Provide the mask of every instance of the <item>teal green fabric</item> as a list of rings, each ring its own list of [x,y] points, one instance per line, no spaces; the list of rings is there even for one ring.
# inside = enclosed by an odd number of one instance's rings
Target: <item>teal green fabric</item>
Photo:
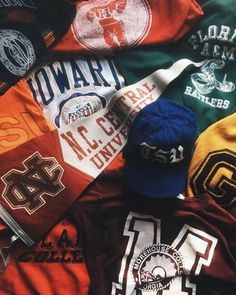
[[[205,130],[211,124],[235,112],[236,108],[236,66],[235,62],[236,50],[236,4],[235,0],[206,0],[201,3],[204,13],[204,15],[185,37],[178,42],[173,42],[163,45],[148,46],[140,48],[120,51],[115,53],[115,60],[126,80],[127,85],[132,84],[147,76],[158,69],[167,68],[176,61],[183,58],[188,58],[195,62],[207,60],[206,64],[200,68],[188,68],[176,79],[169,85],[162,96],[188,107],[197,114],[197,122],[198,134]]]

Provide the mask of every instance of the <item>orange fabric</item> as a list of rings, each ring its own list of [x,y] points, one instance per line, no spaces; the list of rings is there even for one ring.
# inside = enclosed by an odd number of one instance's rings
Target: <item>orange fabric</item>
[[[35,294],[50,295],[84,295],[88,294],[89,280],[87,269],[83,259],[81,235],[68,219],[62,219],[48,234],[48,235],[33,248],[28,248],[24,243],[19,240],[14,243],[9,250],[5,251],[3,256],[0,255],[0,268],[4,263],[4,261],[10,259],[8,265],[0,276],[0,295],[31,295]],[[55,128],[45,117],[41,109],[33,99],[29,91],[28,86],[24,80],[22,80],[8,90],[0,99],[0,155],[34,138],[46,133]],[[4,223],[0,220],[0,250],[10,245],[10,238],[13,234]]]
[[[0,154],[1,154],[33,138],[49,131],[55,128],[45,117],[42,111],[33,99],[29,91],[28,86],[24,80],[20,80],[16,85],[11,87],[0,99]],[[0,231],[6,229],[6,225],[0,220]]]
[[[89,1],[77,1],[76,6],[77,12],[72,25],[68,31],[51,50],[58,51],[72,52],[79,51],[99,51],[104,52],[108,50],[141,45],[158,44],[176,41],[182,37],[187,33],[203,14],[201,7],[195,0],[169,0],[171,1],[162,0],[158,1],[154,0],[136,1],[135,4],[131,1],[125,0],[116,0],[102,1],[93,0]],[[135,19],[134,10],[136,11],[136,15],[142,15],[143,27],[139,27],[139,20]],[[134,31],[137,36],[132,38]],[[90,40],[96,40],[95,44]],[[118,37],[122,34],[122,38]]]
[[[39,136],[51,130],[55,129],[49,121],[45,117],[42,111],[34,100],[33,100],[28,88],[28,86],[24,80],[22,80],[17,84],[10,88],[4,95],[0,97],[0,154],[1,154],[37,136]]]
[[[34,247],[30,249],[20,241],[16,241],[10,263],[4,272],[0,276],[0,295],[31,295],[35,294],[46,295],[84,295],[88,294],[89,280],[87,269],[83,257],[82,237],[80,233],[67,218],[64,218],[53,228],[47,236]]]

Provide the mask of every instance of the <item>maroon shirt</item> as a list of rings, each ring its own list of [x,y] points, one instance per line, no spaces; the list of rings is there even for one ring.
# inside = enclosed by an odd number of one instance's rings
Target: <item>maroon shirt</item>
[[[236,230],[236,219],[226,211],[220,207],[206,194],[195,198],[187,199],[158,200],[138,197],[126,190],[123,181],[122,174],[112,173],[108,174],[103,173],[89,188],[81,199],[74,204],[70,212],[79,225],[85,231],[85,246],[88,265],[91,277],[92,294],[104,295],[109,294],[144,295],[178,295],[182,294],[213,295],[225,294],[236,295],[236,239],[234,234]]]

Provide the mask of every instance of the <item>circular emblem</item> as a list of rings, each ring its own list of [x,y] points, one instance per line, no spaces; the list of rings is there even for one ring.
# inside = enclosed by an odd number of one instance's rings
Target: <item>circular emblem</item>
[[[164,289],[171,284],[171,283],[175,278],[183,273],[183,260],[181,254],[177,250],[170,246],[165,244],[154,244],[144,248],[143,250],[135,260],[133,266],[132,270],[134,278],[136,284],[136,288],[142,291],[154,291],[156,292]]]
[[[57,127],[59,127],[64,124],[65,125],[67,125],[84,118],[89,116],[93,114],[99,110],[105,107],[106,103],[106,99],[102,96],[92,92],[91,93],[87,93],[83,94],[79,93],[74,93],[67,99],[62,102],[59,107],[59,113],[55,118],[55,123]]]
[[[75,37],[80,44],[92,51],[109,51],[115,48],[130,47],[137,45],[145,38],[149,31],[151,22],[151,10],[147,0],[139,0],[135,1],[123,0],[92,0],[78,4],[77,13],[72,26],[73,32]]]
[[[22,33],[18,31],[10,29],[2,29],[0,32],[0,60],[7,70],[13,74],[22,77],[32,66],[35,62],[36,58],[33,46],[29,39]]]

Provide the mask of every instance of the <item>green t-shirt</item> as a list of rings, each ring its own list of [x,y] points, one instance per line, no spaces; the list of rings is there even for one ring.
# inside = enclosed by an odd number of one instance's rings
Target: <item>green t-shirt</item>
[[[148,46],[136,49],[118,51],[114,54],[115,60],[118,64],[125,78],[128,85],[132,84],[149,75],[153,72],[159,69],[165,69],[169,67],[178,60],[186,58],[196,62],[207,60],[205,64],[199,68],[187,67],[175,80],[170,83],[162,95],[165,98],[171,99],[189,108],[195,112],[197,116],[198,133],[200,133],[213,123],[235,112],[236,106],[236,69],[235,65],[236,45],[236,9],[235,0],[208,0],[201,3],[204,15],[185,37],[178,42],[173,42],[160,46],[161,45]]]

